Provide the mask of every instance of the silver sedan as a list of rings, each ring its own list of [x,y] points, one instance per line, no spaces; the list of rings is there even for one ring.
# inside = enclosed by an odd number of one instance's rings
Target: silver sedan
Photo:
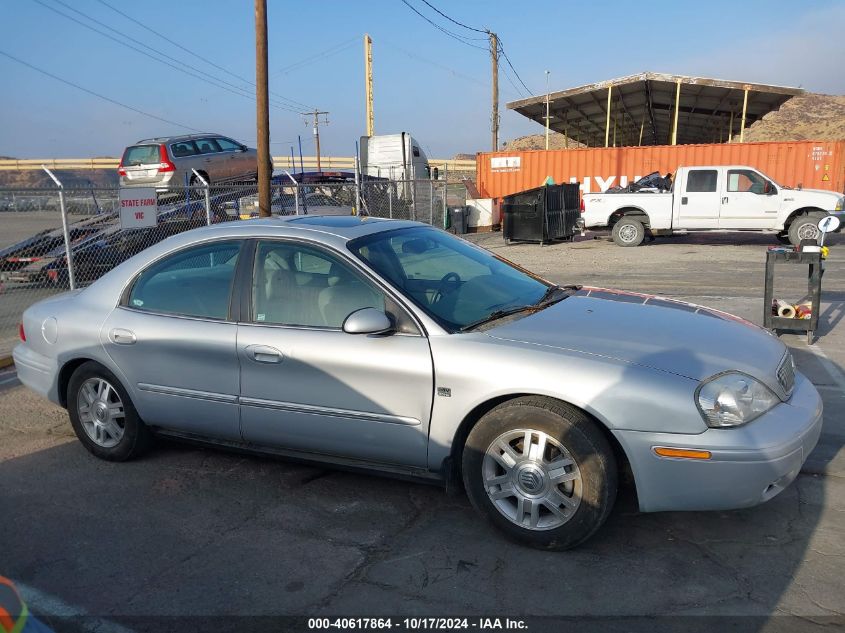
[[[565,549],[583,542],[601,526],[613,506],[620,476],[632,479],[641,511],[730,509],[755,505],[774,497],[794,479],[819,438],[823,409],[816,389],[795,368],[787,347],[764,330],[731,315],[673,300],[603,289],[554,285],[505,260],[441,230],[411,222],[348,217],[300,217],[219,224],[170,237],[117,267],[88,288],[42,301],[25,311],[14,358],[21,382],[66,408],[80,442],[99,458],[120,461],[140,456],[159,434],[225,446],[462,485],[477,510],[507,535],[540,548]]]

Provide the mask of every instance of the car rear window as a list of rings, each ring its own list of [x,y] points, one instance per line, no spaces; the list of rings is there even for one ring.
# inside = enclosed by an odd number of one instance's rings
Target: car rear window
[[[127,166],[147,164],[157,164],[161,162],[158,145],[137,145],[128,147],[125,151],[121,162],[123,166]]]

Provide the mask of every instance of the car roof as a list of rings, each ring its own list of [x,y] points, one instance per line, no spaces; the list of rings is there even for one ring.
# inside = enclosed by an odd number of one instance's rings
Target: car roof
[[[404,228],[419,227],[430,227],[430,225],[413,221],[370,217],[370,216],[303,215],[243,220],[215,224],[190,231],[199,238],[201,233],[214,233],[216,238],[222,233],[229,233],[234,237],[263,237],[285,235],[289,236],[308,233],[320,233],[333,236],[344,241],[348,241],[367,235]]]
[[[184,141],[210,137],[218,137],[229,138],[224,135],[216,133],[209,132],[207,133],[201,133],[185,135],[158,137],[142,139],[133,144],[136,145],[148,143],[168,143]]]

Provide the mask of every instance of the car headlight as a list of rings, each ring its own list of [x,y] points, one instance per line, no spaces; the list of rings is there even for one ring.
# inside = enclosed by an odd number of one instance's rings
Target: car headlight
[[[700,412],[708,426],[716,428],[734,427],[747,423],[768,411],[780,402],[779,398],[765,385],[749,375],[739,372],[727,372],[713,377],[703,382],[696,391],[696,402]]]

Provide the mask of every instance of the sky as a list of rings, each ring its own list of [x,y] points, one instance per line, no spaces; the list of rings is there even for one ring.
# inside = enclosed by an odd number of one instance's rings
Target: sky
[[[147,0],[129,3],[118,0],[0,0],[0,21],[4,26],[0,49],[0,155],[23,158],[117,156],[125,146],[143,138],[198,130],[219,132],[255,146],[254,17],[252,0]],[[845,20],[845,0],[804,2],[774,0],[686,2],[651,0],[647,3],[565,1],[429,0],[431,5],[470,28],[496,31],[519,79],[503,58],[500,62],[500,141],[543,131],[540,126],[505,108],[506,102],[546,91],[546,69],[552,91],[645,71],[663,72],[794,86],[829,94],[845,94],[842,37]],[[411,132],[431,158],[490,150],[491,68],[486,36],[448,21],[420,0],[330,0],[312,1],[268,0],[271,149],[273,155],[288,155],[301,136],[304,155],[314,155],[313,133],[300,112],[317,108],[330,113],[321,129],[322,155],[351,156],[365,127],[363,34],[373,37],[375,133]],[[444,29],[464,37],[450,37],[412,11],[409,4]]]

